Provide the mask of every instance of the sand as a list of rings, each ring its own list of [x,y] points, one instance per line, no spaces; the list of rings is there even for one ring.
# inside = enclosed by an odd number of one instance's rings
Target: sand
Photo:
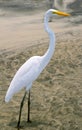
[[[78,130],[82,130],[82,34],[82,29],[81,20],[81,16],[72,17],[66,18],[57,18],[52,20],[54,21],[50,23],[51,28],[52,28],[56,35],[56,45],[55,52],[49,64],[41,74],[38,79],[34,82],[31,91],[31,117],[32,123],[29,124],[26,122],[27,118],[27,102],[28,94],[27,96],[23,110],[21,122],[21,126],[22,126],[21,130]],[[49,40],[48,36],[44,30],[43,25],[43,20],[44,12],[29,15],[11,16],[6,16],[0,17],[0,54],[0,130],[16,130],[16,128],[18,117],[20,103],[22,99],[23,93],[24,95],[24,90],[15,95],[11,101],[8,104],[4,102],[5,95],[11,81],[18,68],[30,57],[34,55],[43,55],[48,48]]]

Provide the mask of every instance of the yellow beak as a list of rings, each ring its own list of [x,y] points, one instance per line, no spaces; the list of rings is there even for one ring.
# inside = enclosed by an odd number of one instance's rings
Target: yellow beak
[[[63,12],[56,10],[55,11],[54,9],[53,14],[55,14],[63,16],[70,16],[70,14],[68,13]]]

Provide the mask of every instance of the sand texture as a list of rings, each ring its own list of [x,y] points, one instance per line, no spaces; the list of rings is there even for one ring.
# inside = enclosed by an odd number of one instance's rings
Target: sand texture
[[[21,124],[21,130],[82,130],[82,27],[81,22],[82,20],[81,15],[67,18],[57,18],[52,20],[54,21],[49,24],[55,33],[56,37],[56,45],[55,52],[50,62],[38,78],[33,84],[31,91],[31,117],[32,123],[29,124],[26,122],[27,118],[27,104],[28,94],[25,102],[22,115]],[[0,38],[0,130],[16,130],[16,128],[18,117],[20,103],[22,99],[25,90],[20,91],[18,94],[14,95],[13,99],[8,103],[4,102],[5,95],[11,81],[14,75],[20,66],[28,59],[32,56],[37,55],[43,55],[47,49],[49,44],[49,39],[43,27],[43,21],[44,12],[28,15],[12,16],[6,16],[0,17],[0,33],[1,31]]]

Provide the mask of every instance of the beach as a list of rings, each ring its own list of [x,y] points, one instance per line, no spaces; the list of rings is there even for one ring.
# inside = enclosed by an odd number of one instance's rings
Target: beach
[[[56,45],[54,54],[50,62],[38,78],[33,84],[31,91],[31,123],[29,124],[26,122],[27,118],[27,106],[28,94],[26,98],[22,114],[21,125],[21,130],[77,130],[81,130],[82,126],[82,34],[82,28],[81,21],[82,19],[80,15],[78,16],[72,16],[64,18],[63,17],[59,18],[53,18],[52,22],[49,23],[49,25],[55,33],[56,37]],[[43,55],[47,51],[49,44],[49,38],[47,34],[44,29],[44,22],[43,20],[45,11],[40,11],[29,15],[22,14],[3,16],[0,17],[0,33],[1,31],[0,38],[0,126],[1,130],[16,130],[17,120],[18,122],[19,107],[25,90],[21,90],[18,94],[15,95],[9,103],[5,103],[4,99],[5,99],[6,92],[9,86],[12,79],[16,72],[23,63],[31,57],[37,55]]]

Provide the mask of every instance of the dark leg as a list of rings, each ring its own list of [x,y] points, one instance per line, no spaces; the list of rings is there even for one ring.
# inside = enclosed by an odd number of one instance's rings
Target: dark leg
[[[20,123],[22,110],[24,103],[24,102],[27,92],[25,92],[24,96],[21,102],[20,108],[19,117],[17,125],[18,130],[20,129]]]
[[[28,111],[27,122],[31,122],[30,119],[30,91],[29,89],[28,98]]]

